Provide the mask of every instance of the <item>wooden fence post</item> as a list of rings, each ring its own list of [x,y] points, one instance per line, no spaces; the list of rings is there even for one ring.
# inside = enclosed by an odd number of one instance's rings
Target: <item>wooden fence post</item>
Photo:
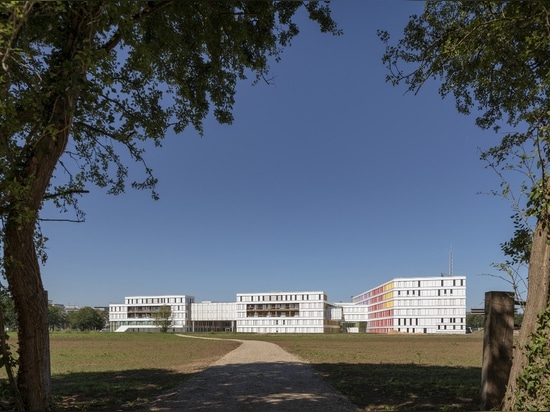
[[[482,401],[481,410],[500,410],[505,393],[512,362],[514,319],[514,292],[497,292],[493,291],[485,293],[485,316],[482,369],[482,391],[481,395]]]

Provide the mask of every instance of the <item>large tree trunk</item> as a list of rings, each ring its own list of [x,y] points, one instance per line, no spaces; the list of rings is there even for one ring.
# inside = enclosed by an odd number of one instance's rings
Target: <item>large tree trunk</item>
[[[45,134],[36,144],[33,150],[26,160],[18,178],[25,194],[20,196],[13,203],[7,216],[4,231],[4,266],[9,289],[13,297],[18,320],[18,367],[18,384],[26,409],[30,411],[44,411],[49,409],[50,387],[50,367],[48,309],[48,298],[42,282],[38,257],[35,244],[35,232],[39,211],[55,167],[67,144],[71,122],[71,118],[61,114],[66,112],[67,104],[74,99],[63,99],[61,104],[54,105],[52,113],[57,114],[60,121],[56,125],[57,134]]]
[[[18,367],[18,384],[26,409],[30,411],[44,411],[50,409],[50,365],[48,311],[48,298],[43,286],[35,241],[36,224],[45,194],[56,166],[67,145],[72,122],[71,115],[77,95],[57,97],[51,107],[50,118],[56,120],[53,124],[55,133],[46,132],[36,142],[25,159],[18,178],[23,191],[13,202],[7,215],[4,231],[4,266],[9,289],[13,297],[18,320]]]
[[[528,283],[527,300],[522,324],[519,336],[514,347],[512,368],[510,374],[506,393],[503,405],[503,410],[514,410],[516,399],[515,393],[517,386],[517,379],[525,367],[527,360],[524,350],[525,346],[530,340],[532,334],[536,331],[537,327],[538,313],[546,308],[549,304],[550,286],[550,255],[549,232],[548,223],[543,221],[539,221],[534,232],[528,272]],[[549,396],[545,393],[541,393],[541,396]]]
[[[48,318],[48,303],[47,294],[43,287],[41,278],[39,265],[34,245],[34,220],[19,225],[13,218],[8,220],[5,236],[5,258],[9,259],[6,265],[6,272],[10,291],[13,295],[16,313],[18,314],[18,340],[19,366],[17,382],[19,392],[21,393],[26,410],[33,411],[48,410],[50,393],[50,362]]]

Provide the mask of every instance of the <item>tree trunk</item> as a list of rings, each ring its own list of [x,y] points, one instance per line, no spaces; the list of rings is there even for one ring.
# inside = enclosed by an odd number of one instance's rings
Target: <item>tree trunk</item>
[[[48,306],[47,294],[43,287],[38,260],[34,244],[34,220],[20,225],[13,218],[8,220],[6,227],[5,242],[6,273],[10,291],[13,297],[19,325],[18,332],[18,340],[19,366],[17,382],[26,410],[33,411],[40,411],[47,410],[49,406],[50,386],[50,361],[48,324],[47,320]]]
[[[535,229],[530,257],[528,276],[528,285],[527,298],[523,320],[519,336],[513,350],[513,361],[508,382],[508,385],[503,405],[503,410],[514,410],[516,399],[515,394],[517,383],[517,379],[525,367],[527,360],[524,352],[524,348],[537,328],[538,313],[546,308],[549,304],[550,268],[550,257],[549,230],[547,222],[539,220]],[[544,392],[541,396],[548,396]]]

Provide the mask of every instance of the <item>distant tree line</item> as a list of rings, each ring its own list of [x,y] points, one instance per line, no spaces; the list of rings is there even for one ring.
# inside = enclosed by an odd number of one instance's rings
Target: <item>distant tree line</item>
[[[67,311],[61,306],[49,304],[48,319],[49,327],[51,331],[58,330],[77,330],[84,331],[103,330],[108,324],[108,311],[93,308],[88,306],[72,311]],[[15,313],[13,300],[7,290],[0,285],[0,309],[2,312],[4,327],[9,331],[14,331],[18,329],[17,319]]]
[[[484,328],[485,314],[480,314],[466,313],[466,327],[473,328]],[[515,328],[519,328],[523,321],[523,313],[516,313],[514,316],[514,324]]]
[[[108,311],[96,309],[86,306],[74,311],[65,311],[63,307],[50,304],[49,307],[48,318],[49,326],[51,331],[68,329],[84,331],[102,330],[108,324]]]

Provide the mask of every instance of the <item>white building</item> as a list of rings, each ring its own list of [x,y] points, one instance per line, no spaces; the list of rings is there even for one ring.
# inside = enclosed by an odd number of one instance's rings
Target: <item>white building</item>
[[[159,327],[155,325],[156,315],[162,306],[170,306],[171,331],[186,332],[190,330],[190,316],[191,306],[194,301],[194,296],[178,295],[167,295],[165,296],[141,296],[125,297],[125,304],[113,304],[109,305],[109,322],[111,331],[122,332],[127,332],[158,331]]]
[[[154,331],[159,329],[155,324],[155,315],[162,306],[170,305],[172,322],[170,330],[184,332],[230,331],[254,333],[336,333],[340,332],[405,333],[466,333],[466,278],[462,276],[397,278],[353,297],[351,303],[332,304],[328,302],[326,293],[319,291],[254,293],[237,293],[235,302],[194,302],[194,297],[185,295],[125,297],[125,304],[113,304],[109,306],[110,331]]]
[[[320,290],[315,292],[283,292],[261,293],[237,293],[237,332],[268,333],[339,333],[341,316],[334,318],[334,306],[328,303],[326,294]]]
[[[466,317],[466,277],[462,276],[397,278],[352,298],[353,303],[367,306],[368,313],[367,332],[383,333],[394,332],[417,333],[465,333]]]

